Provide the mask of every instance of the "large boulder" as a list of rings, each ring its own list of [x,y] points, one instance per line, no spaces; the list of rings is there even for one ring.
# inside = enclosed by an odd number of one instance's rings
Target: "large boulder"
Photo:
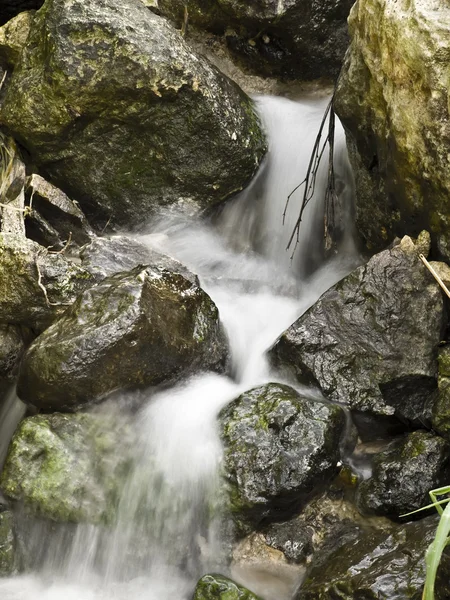
[[[435,516],[421,521],[397,527],[387,531],[362,528],[358,536],[353,540],[335,539],[315,557],[295,600],[328,600],[334,598],[341,600],[421,600],[426,573],[425,552],[435,536],[438,521]],[[450,571],[450,560],[448,554],[444,553],[440,568],[435,592],[437,600],[444,600],[450,597],[449,575]]]
[[[6,496],[23,504],[31,514],[60,522],[108,523],[113,521],[116,515],[117,502],[130,465],[126,450],[127,428],[125,418],[120,424],[112,415],[109,419],[105,414],[85,414],[65,415],[55,414],[29,417],[23,420],[13,438],[0,480],[0,485]]]
[[[330,400],[347,405],[352,410],[364,413],[368,416],[394,416],[420,426],[428,422],[428,405],[437,386],[437,348],[445,321],[441,291],[419,258],[419,254],[427,251],[426,235],[422,235],[416,244],[408,237],[372,258],[322,295],[320,299],[284,333],[271,351],[272,358],[275,362],[293,370],[299,379],[315,382]]]
[[[448,484],[450,477],[450,444],[443,439],[428,432],[416,431],[376,455],[373,460],[371,477],[361,482],[358,489],[357,500],[359,508],[366,514],[374,514],[383,515],[394,518],[421,508],[429,503],[429,491]]]
[[[88,271],[59,253],[54,253],[19,234],[0,234],[0,270],[1,274],[0,297],[0,323],[22,325],[29,327],[38,332],[44,329],[71,305],[79,293],[94,283],[94,278]]]
[[[450,42],[448,32],[450,25],[450,7],[440,0],[401,2],[394,0],[357,0],[349,19],[352,44],[339,80],[335,97],[335,108],[348,133],[351,160],[355,171],[357,188],[356,218],[357,228],[367,248],[372,252],[380,250],[397,235],[416,234],[425,227],[431,231],[434,244],[446,258],[450,257],[450,172],[448,168],[448,149],[450,142],[450,121],[448,113]]]
[[[229,487],[230,504],[233,515],[239,529],[244,533],[257,523],[277,520],[291,514],[321,489],[321,485],[331,480],[336,473],[339,456],[339,446],[345,423],[344,413],[340,407],[316,402],[301,396],[292,388],[279,384],[267,384],[248,391],[229,404],[220,414],[221,433],[225,448],[224,475]]]
[[[226,339],[219,321],[218,310],[210,298],[198,285],[181,275],[162,268],[140,266],[130,272],[114,275],[80,295],[64,315],[35,340],[23,358],[18,383],[18,394],[21,399],[46,411],[59,410],[73,410],[84,403],[101,398],[113,391],[119,389],[160,384],[202,369],[222,369],[227,355]]]
[[[32,159],[50,178],[52,182],[81,204],[95,226],[139,226],[159,207],[176,203],[196,209],[213,206],[243,188],[252,178],[266,150],[265,140],[251,100],[205,59],[191,50],[177,31],[164,19],[152,13],[138,0],[74,0],[47,0],[43,8],[36,14],[30,36],[8,84],[0,109],[0,120],[31,154]]]
[[[319,3],[312,0],[289,0],[282,2],[275,0],[158,0],[156,10],[172,19],[180,27],[186,19],[186,9],[188,22],[219,34],[225,34],[228,47],[245,66],[262,75],[289,78],[313,79],[324,76],[333,77],[338,75],[346,49],[349,43],[346,20],[352,5],[352,0],[323,0]]]

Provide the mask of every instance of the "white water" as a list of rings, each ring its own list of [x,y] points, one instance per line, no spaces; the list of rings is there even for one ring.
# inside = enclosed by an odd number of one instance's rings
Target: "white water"
[[[64,530],[50,535],[44,527],[32,526],[26,543],[33,547],[35,574],[0,581],[0,598],[7,600],[112,600],[186,600],[190,598],[197,578],[209,570],[227,572],[223,541],[218,532],[219,521],[208,518],[209,508],[218,504],[217,489],[221,450],[217,427],[217,416],[221,408],[245,390],[264,382],[280,380],[280,375],[271,371],[265,353],[281,333],[332,284],[343,276],[355,264],[348,240],[342,242],[347,252],[330,261],[306,281],[303,275],[320,261],[320,239],[317,235],[321,202],[311,203],[305,214],[304,238],[292,267],[284,248],[299,206],[293,204],[284,229],[280,219],[287,195],[303,177],[325,103],[299,104],[280,99],[262,98],[259,103],[270,138],[270,154],[265,168],[251,187],[224,210],[214,226],[180,217],[163,218],[152,224],[148,235],[142,238],[151,246],[175,257],[199,275],[202,285],[218,306],[231,348],[233,378],[210,373],[201,374],[168,390],[140,393],[141,408],[133,419],[133,443],[130,450],[136,460],[125,487],[120,504],[118,525],[112,533],[94,526],[79,526],[72,534]],[[342,182],[343,198],[348,199],[351,185],[344,167]],[[317,190],[324,192],[322,175]],[[110,411],[108,403],[98,410]]]

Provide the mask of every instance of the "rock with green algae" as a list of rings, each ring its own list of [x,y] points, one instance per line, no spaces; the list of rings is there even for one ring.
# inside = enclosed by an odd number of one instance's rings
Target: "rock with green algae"
[[[450,441],[450,344],[439,349],[438,358],[438,389],[432,407],[432,414],[431,418],[433,429],[442,436]]]
[[[21,52],[26,43],[33,22],[34,12],[29,11],[21,13],[0,28],[0,65],[7,69],[14,67],[18,60]]]
[[[163,18],[152,13],[138,0],[72,0],[48,0],[36,15],[30,36],[7,86],[0,110],[0,120],[30,153],[33,160],[49,177],[51,181],[80,203],[93,225],[139,227],[160,207],[175,204],[195,210],[211,207],[240,190],[250,181],[266,151],[266,141],[251,99],[204,58],[194,53],[175,29]]]
[[[0,323],[22,325],[29,327],[36,331],[42,331],[73,302],[79,293],[94,283],[93,276],[79,265],[60,254],[52,253],[35,242],[19,235],[0,233]]]
[[[113,275],[80,295],[64,315],[35,340],[23,358],[18,381],[18,394],[21,399],[46,411],[72,411],[82,404],[102,398],[114,390],[154,385],[173,380],[200,370],[223,370],[227,355],[227,343],[219,318],[218,310],[210,298],[199,286],[196,277],[192,280],[163,268],[140,266],[130,272]]]
[[[120,423],[104,414],[84,414],[64,415],[57,413],[50,415],[42,415],[25,418],[19,426],[12,440],[0,481],[0,486],[7,497],[23,504],[28,511],[35,515],[60,522],[85,522],[98,524],[114,522],[119,494],[130,464],[124,445],[127,435],[126,420]]]
[[[229,404],[220,414],[221,435],[225,448],[223,472],[228,487],[230,507],[239,531],[246,533],[261,521],[268,522],[281,519],[290,515],[297,510],[311,497],[319,493],[323,484],[330,482],[337,471],[337,463],[339,459],[339,446],[345,423],[344,411],[337,406],[316,402],[301,396],[292,388],[284,385],[271,383],[250,390]]]
[[[20,563],[16,537],[14,531],[14,522],[12,512],[8,510],[1,510],[2,508],[0,505],[0,577],[8,576],[17,573],[20,567]]]
[[[450,172],[448,168],[448,149],[450,142],[450,122],[448,112],[450,44],[450,6],[440,0],[412,0],[408,2],[393,0],[358,0],[351,11],[349,24],[352,42],[336,89],[335,108],[347,131],[351,157],[356,179],[356,226],[366,247],[371,252],[382,250],[396,236],[418,234],[424,227],[431,232],[434,244],[445,258],[450,257]]]
[[[352,540],[333,539],[327,547],[323,547],[313,560],[295,600],[421,600],[426,573],[425,562],[425,553],[436,532],[438,521],[438,517],[431,517],[420,521],[394,527],[387,531],[362,528],[356,538]],[[444,552],[438,574],[434,600],[447,600],[450,596],[450,559],[448,553]]]
[[[437,352],[446,319],[441,291],[419,258],[420,254],[428,254],[429,236],[424,232],[415,243],[408,235],[386,250],[372,257],[368,263],[358,268],[323,294],[319,300],[284,333],[271,351],[272,360],[279,365],[292,369],[300,380],[316,382],[327,397],[373,419],[395,416],[421,427],[429,421],[429,404],[437,387]]]
[[[349,42],[346,21],[352,4],[352,0],[323,0],[319,3],[311,0],[289,0],[282,2],[270,0],[158,0],[155,10],[173,20],[179,27],[184,22],[186,7],[189,23],[219,34],[225,34],[228,47],[239,61],[248,69],[266,76],[279,76],[286,78],[316,79],[320,77],[337,77]]]
[[[357,505],[364,514],[374,514],[381,515],[396,519],[402,515],[418,509],[429,504],[429,491],[448,484],[450,480],[450,444],[442,438],[425,431],[416,431],[377,454],[373,457],[371,477],[361,482],[357,492]]]
[[[242,586],[239,585],[230,579],[224,576],[216,574],[209,574],[202,577],[198,582],[194,593],[193,600],[260,600],[260,598]]]

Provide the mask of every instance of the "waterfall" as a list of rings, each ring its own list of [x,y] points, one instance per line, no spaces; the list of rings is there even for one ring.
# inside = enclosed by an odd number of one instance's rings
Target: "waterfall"
[[[171,388],[139,392],[130,404],[139,408],[127,414],[132,432],[129,449],[134,461],[125,483],[118,510],[118,521],[113,529],[90,525],[58,527],[32,522],[18,514],[19,528],[27,539],[28,557],[34,574],[0,580],[0,596],[6,600],[73,600],[125,599],[130,600],[189,600],[197,577],[212,569],[227,572],[226,544],[222,536],[220,481],[221,446],[218,433],[217,416],[222,407],[251,387],[270,381],[282,381],[281,374],[272,371],[264,355],[280,334],[328,288],[355,266],[355,258],[350,235],[342,237],[341,252],[325,262],[322,250],[322,200],[325,188],[326,166],[318,173],[317,196],[308,206],[301,232],[301,242],[292,262],[285,247],[298,213],[301,190],[293,196],[283,227],[282,216],[288,193],[303,179],[326,102],[322,100],[295,102],[278,98],[264,97],[256,100],[269,135],[270,150],[266,161],[254,182],[209,222],[178,215],[166,215],[153,222],[140,240],[180,261],[199,276],[201,284],[217,305],[229,339],[232,363],[231,376],[201,373]],[[351,211],[352,182],[346,157],[342,130],[337,133],[336,164],[341,204]],[[120,399],[113,398],[94,410],[105,416]],[[302,390],[314,397],[314,391]]]

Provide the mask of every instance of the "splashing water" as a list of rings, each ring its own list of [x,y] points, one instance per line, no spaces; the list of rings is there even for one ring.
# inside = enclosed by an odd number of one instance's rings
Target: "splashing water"
[[[317,190],[318,200],[311,202],[305,214],[301,243],[293,263],[285,250],[299,208],[293,199],[283,228],[282,215],[287,196],[304,175],[326,101],[297,103],[277,98],[260,98],[258,104],[269,135],[270,151],[265,164],[251,186],[226,206],[212,225],[178,216],[159,218],[140,239],[150,246],[179,260],[199,276],[202,286],[216,303],[229,339],[233,378],[210,373],[200,374],[169,389],[140,392],[138,413],[128,412],[133,433],[129,450],[134,462],[124,487],[118,510],[118,521],[113,530],[87,525],[52,528],[45,524],[26,524],[18,514],[19,524],[27,541],[29,560],[35,574],[0,580],[0,596],[6,600],[112,600],[186,600],[191,597],[196,578],[212,569],[226,572],[226,548],[220,533],[219,471],[221,450],[216,417],[224,406],[249,388],[270,381],[280,381],[280,375],[272,371],[264,354],[280,334],[329,287],[355,266],[355,258],[349,238],[342,240],[343,252],[321,267],[321,196],[324,192],[325,173],[319,173]],[[336,159],[342,204],[349,208],[353,186],[340,132]],[[94,410],[107,414],[114,399]]]

